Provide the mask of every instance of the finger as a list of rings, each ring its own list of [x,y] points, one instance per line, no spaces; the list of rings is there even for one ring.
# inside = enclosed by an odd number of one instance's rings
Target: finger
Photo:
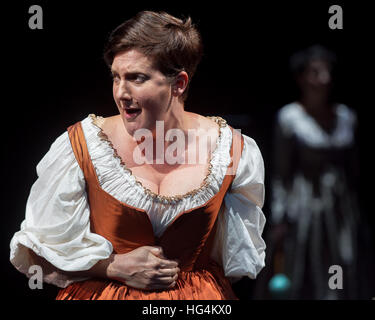
[[[164,254],[163,248],[158,246],[153,246],[155,247],[148,246],[148,247],[153,254],[157,257],[161,258],[162,259],[170,260],[171,261],[175,261],[178,265],[180,262],[180,260],[176,259],[168,259]]]
[[[162,247],[155,246],[153,247],[148,247],[151,252],[152,253],[156,256],[164,258],[164,255]]]
[[[176,274],[172,276],[164,276],[156,277],[151,280],[151,284],[165,284],[167,285],[173,282],[177,281],[178,277],[178,274]]]
[[[178,277],[177,273],[174,277],[162,277],[150,279],[149,283],[147,286],[148,288],[159,289],[166,289],[174,287],[176,285]]]
[[[176,275],[180,272],[180,268],[176,267],[177,268],[160,269],[159,269],[157,274],[161,277],[165,277],[169,276],[172,277]]]
[[[156,256],[157,262],[160,268],[176,268],[178,265],[179,264],[175,261],[166,259],[162,259],[157,257]]]
[[[154,285],[168,285],[175,281],[174,277],[159,277],[161,278],[156,278],[151,281],[151,284]]]

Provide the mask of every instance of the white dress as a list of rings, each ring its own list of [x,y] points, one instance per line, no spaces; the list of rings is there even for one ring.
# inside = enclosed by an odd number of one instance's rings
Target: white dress
[[[354,298],[358,287],[356,269],[358,249],[357,239],[359,216],[359,212],[355,179],[357,166],[355,160],[355,135],[357,123],[356,114],[344,104],[336,104],[334,109],[336,124],[331,132],[325,131],[305,110],[299,103],[295,102],[282,107],[277,116],[277,127],[275,137],[275,152],[274,156],[275,170],[273,177],[271,209],[271,227],[287,222],[289,230],[283,243],[284,261],[284,271],[291,280],[291,298],[327,299]],[[331,290],[328,285],[329,267],[336,264],[343,268],[345,286],[343,290]]]
[[[35,263],[29,252],[29,248],[45,259],[57,269],[44,273],[44,281],[63,288],[76,281],[86,279],[59,273],[58,269],[69,271],[81,271],[89,269],[100,260],[108,258],[112,252],[112,244],[103,237],[90,231],[90,210],[86,192],[84,175],[74,156],[67,132],[63,132],[36,167],[38,178],[31,189],[26,206],[26,214],[19,231],[14,234],[10,244],[10,261],[19,271],[29,276],[29,267]],[[226,276],[234,282],[244,276],[254,279],[264,266],[266,245],[262,237],[265,221],[265,217],[261,209],[264,202],[264,166],[262,157],[258,147],[253,139],[244,135],[244,147],[231,190],[226,195],[218,219],[218,226],[212,256],[223,268]],[[174,202],[155,201],[136,180],[132,174],[124,168],[109,142],[101,138],[101,130],[94,122],[95,116],[90,115],[81,122],[89,153],[101,186],[108,193],[118,200],[132,206],[147,211],[156,236],[160,236],[178,213],[202,205],[218,192],[230,161],[230,150],[232,139],[232,132],[227,125],[220,127],[220,134],[210,161],[211,169],[207,177],[208,185],[197,192]]]

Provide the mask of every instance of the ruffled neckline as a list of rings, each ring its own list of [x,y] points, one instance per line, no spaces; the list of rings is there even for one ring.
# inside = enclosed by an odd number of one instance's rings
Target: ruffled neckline
[[[336,104],[334,112],[335,112],[336,122],[335,128],[330,132],[328,132],[322,128],[319,124],[305,109],[299,102],[293,102],[283,107],[279,112],[279,121],[285,131],[289,133],[294,132],[299,139],[301,141],[310,146],[327,148],[333,146],[340,147],[352,144],[354,140],[354,126],[356,121],[354,113],[346,106],[342,104]]]
[[[214,171],[213,169],[218,162],[222,162],[219,159],[220,147],[222,144],[224,129],[227,129],[227,124],[226,120],[218,116],[208,116],[209,119],[215,122],[218,126],[219,133],[216,142],[215,150],[211,153],[207,172],[200,186],[184,194],[171,196],[161,195],[154,192],[142,184],[133,173],[131,169],[127,167],[120,156],[107,135],[100,126],[100,122],[104,120],[104,118],[100,116],[96,116],[94,113],[89,115],[91,123],[97,130],[97,135],[102,143],[104,143],[111,152],[113,158],[117,160],[122,170],[141,190],[146,195],[154,201],[163,203],[164,204],[174,204],[177,202],[191,198],[195,195],[200,194],[208,194],[212,192],[211,183],[215,177]],[[226,163],[226,167],[230,164]]]

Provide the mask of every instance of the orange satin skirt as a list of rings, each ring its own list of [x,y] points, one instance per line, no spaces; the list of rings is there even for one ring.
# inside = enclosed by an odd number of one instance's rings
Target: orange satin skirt
[[[95,279],[78,282],[73,283],[66,288],[60,290],[55,300],[238,300],[231,288],[230,282],[223,274],[219,267],[214,270],[209,270],[181,271],[177,280],[174,288],[163,290],[154,290],[152,291],[133,288],[116,281],[101,279]]]

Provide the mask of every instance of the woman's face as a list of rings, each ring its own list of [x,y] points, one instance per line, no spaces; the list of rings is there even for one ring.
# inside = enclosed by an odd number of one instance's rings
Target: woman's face
[[[311,61],[306,68],[302,75],[300,83],[302,90],[310,90],[324,92],[329,90],[331,85],[332,79],[331,71],[329,65],[326,61],[317,59]]]
[[[127,51],[118,53],[115,57],[112,64],[111,69],[113,77],[113,95],[128,134],[133,135],[136,130],[142,128],[148,129],[154,132],[156,125],[156,121],[165,119],[170,106],[172,97],[171,90],[171,84],[165,76],[159,71],[154,68],[152,59],[135,49],[132,49]]]

